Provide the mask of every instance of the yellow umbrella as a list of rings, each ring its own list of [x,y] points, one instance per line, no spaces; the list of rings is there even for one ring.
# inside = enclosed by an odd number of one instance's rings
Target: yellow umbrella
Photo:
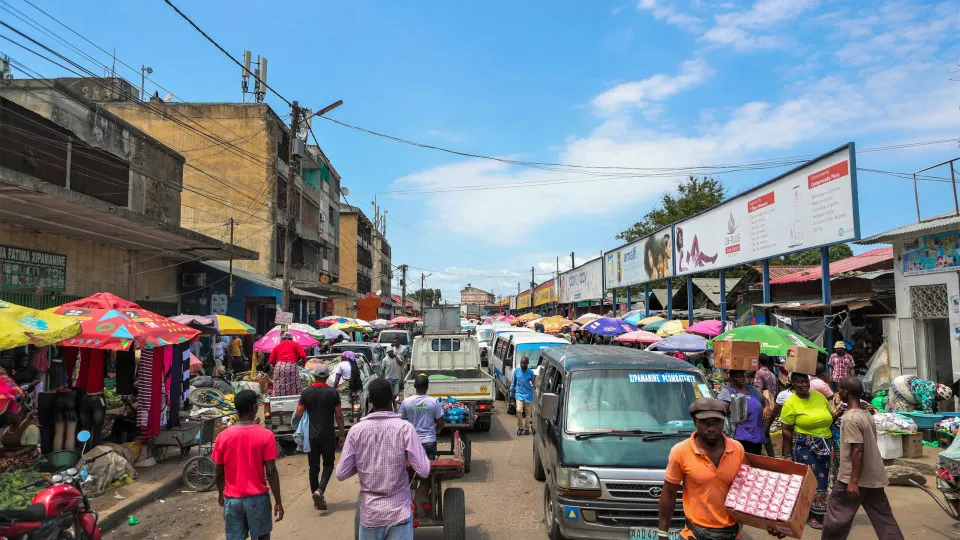
[[[553,316],[541,320],[540,323],[543,324],[545,333],[556,333],[561,331],[563,327],[571,327],[575,324],[572,321],[561,316]]]
[[[346,322],[334,324],[329,327],[331,328],[340,330],[344,332],[352,332],[356,331],[363,332],[367,328],[357,323],[351,319]]]
[[[217,320],[217,325],[219,330],[222,335],[251,335],[255,334],[255,329],[251,326],[235,318],[225,315],[219,315],[213,315]]]
[[[0,350],[15,348],[29,344],[40,346],[52,345],[81,333],[80,321],[74,317],[58,315],[47,311],[38,310],[6,302],[0,300]]]
[[[671,320],[663,324],[657,331],[657,336],[666,337],[683,334],[684,332],[684,326],[682,321],[678,320]]]
[[[636,325],[639,328],[655,322],[664,321],[665,319],[661,317],[657,316],[651,316],[643,319],[637,322]]]
[[[527,313],[519,317],[517,320],[518,323],[524,323],[541,318],[541,316],[535,313]]]

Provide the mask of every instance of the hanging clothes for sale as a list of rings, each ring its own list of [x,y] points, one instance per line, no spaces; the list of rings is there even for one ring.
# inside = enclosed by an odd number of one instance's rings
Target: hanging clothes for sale
[[[71,386],[82,389],[89,393],[99,393],[104,391],[105,368],[104,357],[104,350],[99,349],[64,347],[64,359]]]
[[[117,351],[116,368],[116,386],[115,390],[118,395],[132,395],[135,393],[136,367],[135,353],[132,349],[128,351]]]
[[[48,354],[51,347],[45,346],[39,347],[34,350],[31,356],[31,361],[34,366],[41,373],[46,373],[49,369],[49,365]]]
[[[148,439],[159,434],[161,426],[160,418],[161,414],[161,395],[163,386],[162,375],[163,358],[155,358],[154,349],[141,351],[140,360],[137,376],[137,393],[138,425],[141,429],[143,438]]]
[[[183,398],[183,388],[185,387],[184,370],[184,366],[189,366],[189,344],[185,343],[181,343],[167,348],[172,349],[172,362],[169,370],[165,374],[165,382],[168,389],[168,401],[169,405],[168,414],[166,425],[169,429],[179,427],[180,423],[179,414]],[[190,371],[187,367],[187,375]]]

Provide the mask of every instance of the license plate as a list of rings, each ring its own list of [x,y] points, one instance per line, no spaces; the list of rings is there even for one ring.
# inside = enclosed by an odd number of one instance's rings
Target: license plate
[[[654,528],[634,527],[630,527],[630,540],[659,540],[660,537],[657,536],[658,529]],[[667,538],[670,540],[683,540],[678,531],[671,531]]]

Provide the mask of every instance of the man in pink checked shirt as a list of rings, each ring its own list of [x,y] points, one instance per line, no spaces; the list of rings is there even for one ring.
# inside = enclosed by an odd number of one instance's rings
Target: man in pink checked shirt
[[[430,470],[430,462],[412,424],[403,419],[392,410],[393,394],[391,385],[386,379],[378,378],[369,385],[369,400],[375,409],[349,430],[336,471],[337,479],[342,481],[358,473],[360,484],[360,540],[413,540],[412,500],[407,469],[407,461],[419,477],[426,478]]]

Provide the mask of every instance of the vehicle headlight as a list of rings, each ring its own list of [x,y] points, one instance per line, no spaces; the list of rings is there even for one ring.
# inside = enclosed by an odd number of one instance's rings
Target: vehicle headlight
[[[557,487],[561,489],[574,491],[591,490],[600,490],[600,485],[598,477],[594,472],[580,469],[557,467],[556,471]]]

